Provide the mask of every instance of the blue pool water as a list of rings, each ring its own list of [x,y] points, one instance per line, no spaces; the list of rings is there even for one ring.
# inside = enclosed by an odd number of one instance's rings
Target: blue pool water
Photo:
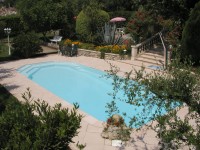
[[[108,79],[102,76],[107,73],[75,63],[57,62],[47,62],[45,63],[40,63],[36,64],[26,65],[18,69],[18,73],[19,72],[46,89],[63,99],[72,104],[76,102],[80,105],[80,109],[85,112],[98,119],[105,122],[109,114],[105,113],[106,107],[105,109],[106,104],[112,100],[112,97],[107,93],[112,93],[112,79]],[[129,121],[129,117],[130,117],[137,113],[134,110],[134,106],[118,100],[117,105],[119,108],[121,113],[126,111],[127,117],[125,120],[127,124]],[[137,111],[141,111],[145,108],[141,106]],[[117,96],[123,97],[122,93]],[[153,108],[152,111],[153,112],[156,108]],[[147,123],[147,119],[144,123]]]

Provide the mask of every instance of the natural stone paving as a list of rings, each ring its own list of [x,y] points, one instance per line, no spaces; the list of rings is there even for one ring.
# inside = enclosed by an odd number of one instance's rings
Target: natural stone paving
[[[23,75],[17,72],[16,69],[24,65],[29,64],[51,61],[66,62],[73,62],[78,63],[94,68],[104,71],[110,69],[109,63],[115,65],[120,68],[121,72],[118,74],[123,75],[125,71],[126,73],[134,68],[138,69],[141,67],[129,65],[125,63],[114,61],[106,61],[101,59],[81,56],[77,57],[66,57],[55,54],[51,54],[43,57],[19,60],[15,61],[3,62],[0,63],[0,78],[1,76],[0,84],[3,84],[11,93],[15,95],[18,99],[23,101],[21,94],[25,92],[26,88],[29,87],[33,96],[35,99],[39,98],[45,100],[51,105],[53,105],[57,103],[61,103],[63,107],[67,107],[72,108],[72,105],[55,95],[45,89],[27,78]],[[81,123],[81,127],[79,130],[78,136],[74,137],[75,143],[70,145],[72,150],[78,149],[75,144],[79,141],[80,144],[87,144],[85,150],[119,150],[123,149],[128,150],[154,150],[158,149],[158,141],[155,136],[156,134],[152,130],[148,130],[134,131],[131,135],[131,139],[125,144],[127,145],[120,148],[111,146],[111,141],[107,139],[102,139],[101,134],[103,127],[102,122],[101,122],[85,113],[81,111],[78,112],[85,115]],[[150,69],[146,71],[151,71]]]

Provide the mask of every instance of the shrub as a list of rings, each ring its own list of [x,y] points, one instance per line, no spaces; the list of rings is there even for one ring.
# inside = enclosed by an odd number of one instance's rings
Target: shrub
[[[106,46],[98,46],[94,49],[97,51],[103,52],[106,53],[110,53],[112,48],[112,45],[108,45]]]
[[[61,46],[72,46],[72,44],[77,45],[77,46],[81,43],[78,41],[73,41],[70,39],[64,39],[66,40],[62,40],[59,44]]]
[[[198,2],[195,6],[195,8],[193,9],[189,18],[188,21],[187,21],[182,34],[181,47],[182,51],[181,52],[182,58],[184,58],[190,55],[195,63],[199,63],[200,57],[200,46],[199,48],[200,42],[200,27],[199,29],[200,21],[200,2]]]
[[[25,103],[16,105],[14,104],[7,105],[5,111],[1,114],[0,119],[0,142],[1,148],[6,149],[66,149],[71,141],[72,143],[72,138],[77,135],[77,129],[80,128],[80,123],[82,116],[77,113],[77,105],[74,105],[74,108],[72,110],[61,108],[61,104],[57,104],[53,107],[50,107],[46,102],[38,100],[31,103],[31,95],[29,89],[23,96]]]
[[[124,49],[126,49],[128,48],[124,45],[108,45],[104,46],[98,46],[94,49],[97,51],[104,52],[105,53],[109,53],[122,54]]]
[[[112,49],[111,50],[112,53],[118,54],[122,54],[124,49],[126,49],[126,46],[124,45],[119,46],[121,45],[113,45]]]
[[[91,43],[81,43],[83,42],[79,43],[79,48],[91,50],[94,50],[95,49],[95,45]]]
[[[6,28],[6,24],[5,21],[0,20],[0,38],[6,37],[7,36],[4,32],[4,28]]]
[[[72,45],[72,41],[70,39],[66,39],[64,42],[64,46],[65,45],[71,46]]]
[[[39,39],[36,34],[32,33],[24,33],[20,34],[20,35],[13,39],[13,43],[12,47],[14,48],[13,55],[13,56],[17,56],[21,58],[28,58],[32,56],[38,52],[41,52],[42,50],[41,46],[40,48],[40,43]]]
[[[85,13],[85,11],[81,11],[77,17],[76,24],[76,31],[78,35],[77,35],[81,41],[86,42],[97,43],[99,38],[98,31],[100,27],[104,26],[104,23],[109,21],[109,14],[106,12],[102,10],[97,10],[93,17],[92,17]]]
[[[131,34],[131,35],[137,44],[145,40],[150,37],[156,33],[160,30],[158,23],[156,23],[156,18],[152,16],[149,12],[143,9],[139,9],[138,11],[134,12],[134,13],[131,18],[127,25],[127,29]]]
[[[127,55],[131,56],[131,49],[132,51],[131,45],[134,45],[134,43],[132,39],[127,39],[123,41],[123,46],[124,44],[126,48],[124,49],[128,50],[126,52]]]
[[[168,43],[168,44],[173,46],[173,48],[175,48],[179,47],[180,43],[180,39],[182,32],[183,28],[181,24],[180,24],[181,22],[173,20],[174,19],[165,19],[161,16],[158,16],[157,19],[160,26],[161,26],[167,31],[165,35],[165,39]]]
[[[0,38],[6,37],[7,35],[5,34],[3,29],[5,28],[9,28],[8,27],[12,29],[11,34],[11,36],[18,35],[23,29],[24,31],[24,25],[19,15],[11,15],[7,16],[0,16]]]

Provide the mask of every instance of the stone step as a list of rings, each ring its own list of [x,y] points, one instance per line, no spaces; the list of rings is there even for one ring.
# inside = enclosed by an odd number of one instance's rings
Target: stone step
[[[163,66],[163,65],[155,63],[151,63],[143,61],[133,60],[118,60],[118,62],[119,62],[131,65],[139,67],[143,66],[143,67],[154,70],[157,70],[157,68],[162,68]]]
[[[144,54],[139,55],[141,56],[137,56],[145,59],[157,60],[161,60],[164,59],[164,56],[156,55],[154,55],[146,53]]]
[[[164,60],[158,59],[159,60],[153,59],[151,59],[139,57],[134,60],[136,60],[141,62],[144,63],[158,65],[162,65],[164,62]]]
[[[143,55],[148,55],[152,56],[163,57],[164,55],[164,53],[162,52],[157,52],[151,51],[147,51],[143,53],[140,54]]]
[[[152,49],[145,51],[146,53],[155,54],[163,56],[164,55],[164,51],[162,49],[158,50],[155,50]]]
[[[135,60],[140,61],[144,63],[158,65],[163,65],[164,61],[164,59],[163,50],[160,49],[156,51],[151,49],[151,50],[146,51],[140,54]]]
[[[157,65],[159,64],[152,63],[145,61],[138,60],[134,60],[134,64],[138,64],[136,65],[141,66],[147,67],[153,64],[153,65]]]

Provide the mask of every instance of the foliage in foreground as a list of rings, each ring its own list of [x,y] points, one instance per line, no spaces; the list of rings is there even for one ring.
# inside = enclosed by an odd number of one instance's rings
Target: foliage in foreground
[[[38,100],[34,101],[31,97],[30,90],[23,94],[23,98],[25,99],[25,103],[21,103],[17,101],[6,104],[1,112],[0,121],[0,142],[1,148],[6,149],[63,149],[67,149],[70,142],[73,142],[72,138],[77,135],[77,129],[80,128],[80,123],[82,116],[77,113],[78,106],[74,104],[74,108],[72,110],[61,108],[61,104],[57,104],[53,107],[49,106],[46,102]],[[5,103],[5,102],[1,105],[5,104]]]
[[[13,43],[12,47],[14,48],[13,53],[14,56],[17,56],[21,58],[28,58],[32,56],[38,52],[41,52],[42,50],[42,48],[40,46],[40,41],[37,35],[33,33],[23,33],[19,35],[13,39]]]
[[[108,106],[108,111],[111,115],[119,111],[115,104],[115,100],[120,100],[130,104],[131,105],[140,107],[143,106],[144,108],[142,112],[137,114],[134,116],[127,116],[132,118],[130,122],[130,126],[138,127],[144,125],[144,120],[155,120],[159,123],[156,125],[148,124],[148,126],[156,131],[159,139],[160,137],[160,143],[161,149],[177,149],[183,146],[192,147],[196,149],[200,149],[200,128],[199,124],[200,118],[200,102],[199,104],[200,94],[199,90],[200,88],[200,78],[199,74],[192,71],[191,63],[185,62],[180,64],[180,59],[176,58],[178,59],[168,66],[168,70],[162,71],[154,71],[150,73],[146,73],[144,69],[137,71],[130,72],[126,74],[126,78],[121,78],[116,75],[119,70],[113,66],[112,67],[111,71],[107,72],[109,77],[113,78],[113,100]],[[124,93],[124,99],[118,99],[117,94],[121,89]],[[179,110],[184,108],[188,108],[184,111],[185,115],[180,117]],[[163,112],[164,108],[168,113],[164,115]]]

